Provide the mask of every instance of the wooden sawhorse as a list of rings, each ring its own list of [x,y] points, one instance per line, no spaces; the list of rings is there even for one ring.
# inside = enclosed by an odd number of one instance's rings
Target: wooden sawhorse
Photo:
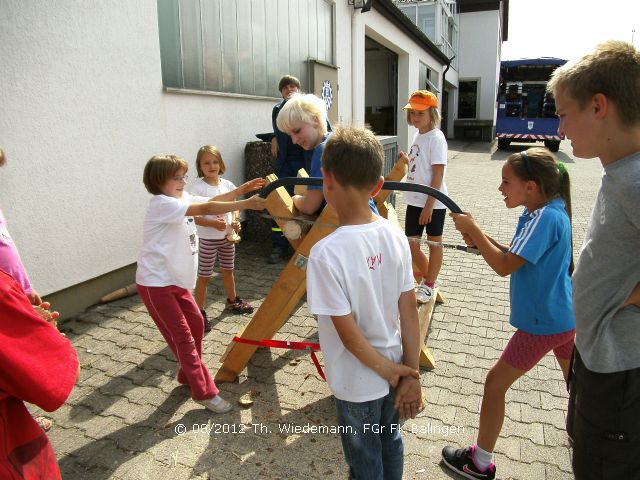
[[[312,247],[338,227],[338,219],[334,209],[327,205],[309,231],[301,239],[289,240],[295,251],[291,259],[283,270],[260,307],[237,337],[255,340],[267,340],[272,339],[289,317],[292,311],[306,292],[306,261]],[[258,347],[242,343],[232,342],[221,358],[222,365],[214,377],[217,382],[228,382],[235,381]],[[294,217],[293,201],[284,187],[279,187],[268,196],[266,209],[274,218],[282,229],[287,218]],[[439,292],[430,302],[420,307],[420,335],[423,340],[427,333],[436,297],[442,301]],[[390,191],[383,191],[375,198],[381,215],[398,224],[394,208],[385,201]],[[423,343],[420,355],[420,365],[427,368],[435,368],[433,358],[428,348]],[[401,180],[406,173],[406,164],[398,162],[387,177],[387,180]],[[274,175],[269,175],[266,180],[270,183],[278,178]]]

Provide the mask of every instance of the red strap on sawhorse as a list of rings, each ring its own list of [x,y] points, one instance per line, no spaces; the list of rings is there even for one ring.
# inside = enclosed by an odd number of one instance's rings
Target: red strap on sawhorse
[[[232,341],[239,343],[247,344],[260,347],[281,348],[296,350],[309,350],[313,362],[316,368],[318,373],[323,380],[326,381],[326,379],[321,366],[314,352],[320,351],[320,346],[318,343],[285,341],[279,340],[255,340],[243,338],[235,336]]]

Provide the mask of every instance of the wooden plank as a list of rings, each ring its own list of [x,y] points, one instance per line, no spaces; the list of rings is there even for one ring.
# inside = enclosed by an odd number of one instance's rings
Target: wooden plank
[[[337,215],[331,206],[326,206],[317,221],[304,237],[295,241],[290,240],[296,251],[256,313],[238,336],[255,340],[271,339],[284,324],[306,291],[306,260],[313,245],[337,228]],[[247,364],[257,347],[249,345],[231,342],[221,359],[222,365],[214,378],[219,382],[227,382],[234,381]],[[294,216],[293,202],[283,186],[271,193],[267,201],[267,209],[273,216],[290,217]],[[421,339],[425,338],[430,322],[434,304],[438,299],[443,300],[437,288],[436,295],[429,303],[419,308]],[[420,354],[420,365],[427,368],[435,368],[433,357],[423,341]],[[398,225],[396,212],[390,204],[382,201],[386,217]],[[276,175],[267,176],[269,182],[275,181]],[[285,221],[280,219],[279,223],[282,229]]]
[[[420,358],[419,363],[420,367],[431,369],[435,369],[435,361],[433,356],[426,344],[423,344],[420,351]]]
[[[420,356],[420,366],[431,369],[435,368],[435,361],[429,349],[426,345],[426,339],[435,303],[443,303],[444,299],[441,295],[439,290],[436,286],[435,294],[429,302],[418,306],[421,345]],[[398,228],[402,230],[402,228],[399,224],[396,212],[393,206],[387,202],[382,202],[385,207],[386,218],[393,223],[397,225]],[[415,264],[413,267],[415,273]]]
[[[436,287],[434,294],[428,303],[420,305],[418,309],[419,315],[420,337],[422,344],[420,354],[420,366],[422,367],[431,369],[435,368],[435,361],[430,351],[426,345],[426,341],[435,303],[436,303],[436,298],[438,294],[438,288]]]
[[[327,204],[317,222],[302,240],[292,258],[283,271],[260,307],[238,337],[256,340],[272,339],[289,317],[292,311],[306,292],[306,260],[312,247],[320,240],[337,228],[338,219],[334,209]],[[235,380],[240,372],[244,369],[257,347],[249,345],[232,342],[221,359],[222,364],[215,377],[216,382],[230,382]],[[298,260],[303,262],[302,268],[295,265]]]
[[[307,190],[307,186],[305,185],[295,185],[294,190],[294,195],[300,195],[304,196],[306,194]],[[308,178],[309,176],[305,169],[303,168],[302,168],[298,170],[297,175],[298,178]]]
[[[390,171],[385,178],[386,181],[400,181],[407,175],[408,165],[404,161],[398,160],[394,166]],[[391,193],[391,190],[381,190],[374,198],[376,205],[383,204]]]

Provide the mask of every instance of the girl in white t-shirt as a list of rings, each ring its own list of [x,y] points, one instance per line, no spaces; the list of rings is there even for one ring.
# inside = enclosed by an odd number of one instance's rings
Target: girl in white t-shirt
[[[412,93],[408,103],[404,108],[407,112],[407,122],[419,130],[415,134],[409,154],[400,151],[399,158],[408,163],[407,183],[425,184],[447,195],[447,188],[444,180],[446,169],[448,148],[445,136],[438,127],[441,119],[438,109],[438,98],[432,93],[425,90],[419,90]],[[408,237],[419,240],[426,229],[427,239],[436,242],[441,241],[446,209],[444,205],[431,196],[415,192],[403,192],[403,197],[407,206],[405,220],[405,233]],[[423,280],[416,290],[417,303],[427,303],[432,298],[437,278],[441,268],[443,256],[442,248],[429,245],[429,257],[425,255],[418,241],[411,241],[410,246],[413,261],[423,276]]]
[[[173,155],[153,156],[145,166],[143,180],[146,188],[152,195],[143,225],[143,244],[139,255],[136,276],[137,289],[149,313],[180,364],[177,381],[190,386],[192,399],[214,412],[223,413],[232,409],[231,405],[220,397],[214,381],[201,359],[203,331],[202,317],[190,291],[195,286],[197,244],[193,216],[214,215],[246,208],[260,210],[265,208],[266,200],[256,196],[241,201],[229,202],[213,201],[209,198],[192,196],[184,190],[188,165],[183,158]]]
[[[236,292],[234,274],[235,245],[241,238],[236,234],[240,231],[239,212],[235,211],[217,215],[200,216],[195,218],[199,240],[198,267],[198,276],[194,293],[195,300],[204,319],[205,331],[211,331],[211,326],[205,310],[205,302],[208,284],[213,274],[215,262],[217,257],[222,273],[222,282],[227,296],[226,309],[241,313],[253,313],[253,307],[246,301],[237,296]],[[234,200],[236,196],[262,187],[265,183],[264,179],[258,178],[245,183],[238,188],[231,182],[220,177],[227,169],[218,148],[207,144],[199,149],[196,159],[196,168],[199,179],[189,188],[193,194],[217,199]]]

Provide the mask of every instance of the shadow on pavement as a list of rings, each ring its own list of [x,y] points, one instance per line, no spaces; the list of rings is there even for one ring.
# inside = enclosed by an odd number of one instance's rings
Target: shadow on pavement
[[[175,413],[185,401],[189,400],[188,389],[180,385],[173,390],[161,405],[157,407],[149,417],[141,421],[124,427],[69,453],[59,461],[60,468],[63,478],[91,478],[95,480],[106,480],[112,478],[114,473],[120,466],[174,434],[172,429],[161,427],[167,424]],[[90,405],[90,396],[81,404]]]

